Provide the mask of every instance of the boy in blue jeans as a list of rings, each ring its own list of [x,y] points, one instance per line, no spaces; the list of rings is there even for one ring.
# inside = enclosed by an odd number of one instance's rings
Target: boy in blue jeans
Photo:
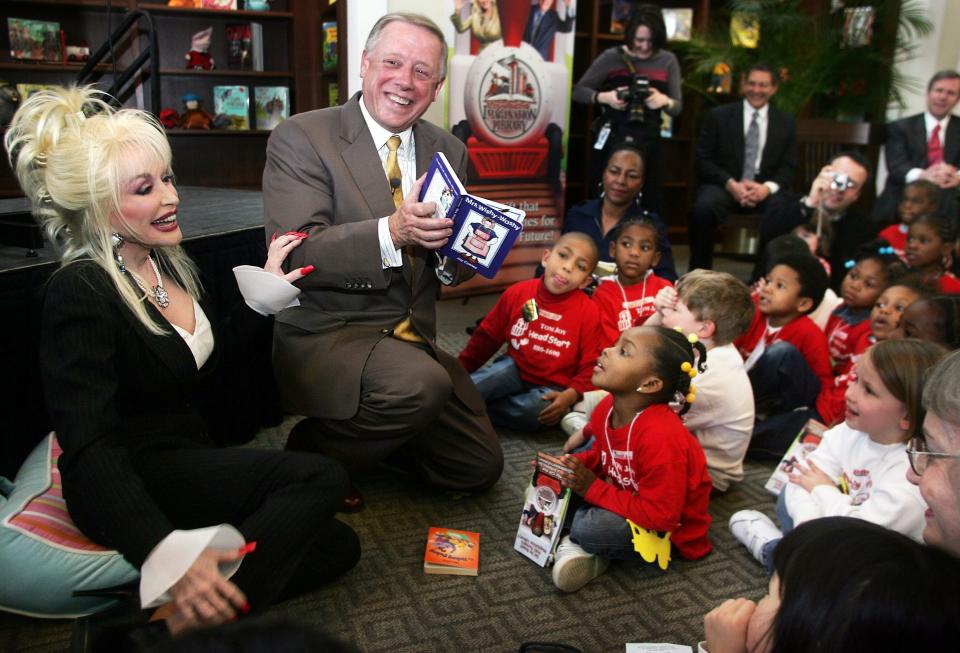
[[[486,401],[488,414],[495,425],[522,431],[533,432],[556,424],[592,385],[590,381],[601,345],[599,311],[583,290],[589,283],[598,259],[596,245],[590,237],[577,231],[562,235],[552,249],[545,251],[542,258],[543,277],[516,283],[505,291],[494,308],[477,327],[459,358]],[[479,369],[505,342],[509,343],[507,353],[485,369]]]

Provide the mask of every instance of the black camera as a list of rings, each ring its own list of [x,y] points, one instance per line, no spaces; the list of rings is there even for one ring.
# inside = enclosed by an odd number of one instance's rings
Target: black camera
[[[650,83],[649,78],[643,75],[634,74],[629,85],[625,88],[617,90],[616,96],[620,100],[628,103],[627,109],[629,114],[628,121],[630,122],[643,123],[645,119],[645,102],[650,94]]]

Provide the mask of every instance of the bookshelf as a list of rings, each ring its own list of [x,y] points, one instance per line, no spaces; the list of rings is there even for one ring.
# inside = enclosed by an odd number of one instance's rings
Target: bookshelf
[[[672,137],[661,141],[660,151],[663,182],[664,219],[672,242],[683,242],[686,238],[686,223],[696,184],[695,161],[695,141],[701,107],[700,97],[685,92],[683,112],[674,120]],[[605,50],[623,43],[625,35],[610,33],[612,2],[608,0],[579,0],[578,6],[573,67],[573,84],[577,82],[597,56]],[[597,196],[597,191],[589,185],[592,142],[590,127],[599,110],[594,107],[572,102],[571,109],[567,179],[567,207]],[[694,8],[692,31],[702,33],[708,24],[711,0],[667,0],[657,3],[663,8],[685,7]]]
[[[291,114],[329,106],[329,85],[346,78],[346,0],[270,0],[270,11],[224,10],[172,7],[161,1],[113,0],[108,9],[108,0],[7,0],[0,9],[0,78],[12,83],[61,84],[73,82],[82,63],[44,63],[19,61],[11,57],[6,17],[59,21],[69,45],[84,40],[93,52],[108,37],[108,22],[115,27],[124,12],[137,9],[149,11],[154,21],[160,44],[161,107],[183,111],[181,97],[188,92],[200,95],[203,110],[214,114],[213,87],[219,85],[248,85],[252,101],[255,86],[289,86]],[[178,181],[190,185],[260,188],[268,130],[201,130],[169,129]],[[227,69],[226,24],[254,22],[262,24],[264,71]],[[184,56],[190,48],[192,34],[212,25],[213,29],[210,52],[216,66],[213,70],[186,70]],[[339,27],[339,66],[333,71],[323,71],[321,23],[335,20]],[[125,106],[150,107],[146,68],[122,97]],[[119,66],[132,61],[146,41],[144,35],[135,33],[115,44]],[[5,162],[0,165],[0,198],[21,194]],[[106,89],[110,85],[112,64],[98,65],[94,82]],[[249,124],[255,126],[252,105]]]

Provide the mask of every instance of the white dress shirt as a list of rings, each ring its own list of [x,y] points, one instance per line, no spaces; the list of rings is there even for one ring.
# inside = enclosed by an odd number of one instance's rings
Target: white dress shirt
[[[948,114],[941,120],[936,119],[931,113],[925,111],[924,116],[926,137],[924,147],[926,149],[934,128],[938,123],[940,126],[939,139],[942,147],[945,147],[946,139],[946,134],[950,119],[950,114]],[[924,172],[924,168],[913,168],[908,171],[905,177],[905,182],[910,183],[920,178],[920,175]]]
[[[769,102],[757,110],[745,100],[743,102],[743,119],[744,137],[745,139],[750,125],[753,118],[754,112],[758,113],[759,140],[757,158],[755,164],[755,171],[758,172],[761,166],[766,141],[769,122]],[[772,181],[767,181],[763,183],[770,189],[771,194],[776,193],[779,189],[779,185]]]

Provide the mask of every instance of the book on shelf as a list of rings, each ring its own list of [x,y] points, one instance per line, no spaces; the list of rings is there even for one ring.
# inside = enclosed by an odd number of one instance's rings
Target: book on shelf
[[[562,464],[559,457],[543,452],[537,452],[537,464],[524,495],[524,505],[514,545],[514,549],[543,567],[552,563],[570,500],[571,489],[561,487],[561,476],[568,468]]]
[[[227,67],[231,69],[263,71],[263,35],[262,24],[255,22],[235,24],[226,24],[225,29],[227,44]]]
[[[255,124],[257,130],[271,130],[290,116],[290,92],[287,86],[258,86],[254,88]]]
[[[634,10],[634,5],[633,0],[612,0],[611,10],[610,33],[615,34],[623,34],[632,17]]]
[[[214,108],[215,114],[222,114],[229,118],[229,125],[226,129],[237,130],[250,130],[249,115],[249,106],[250,98],[248,86],[237,86],[231,85],[229,86],[213,86]]]
[[[439,251],[441,255],[449,256],[487,278],[494,278],[523,227],[525,211],[469,194],[442,152],[436,152],[423,184],[419,198],[421,202],[434,201],[437,205],[435,217],[453,219],[453,235]]]
[[[237,0],[201,0],[200,6],[205,9],[228,10],[237,10]]]
[[[428,532],[426,549],[424,556],[424,572],[428,574],[444,574],[478,576],[480,533],[437,527],[431,527]]]
[[[322,23],[321,29],[323,41],[322,56],[322,69],[328,71],[337,69],[338,61],[338,49],[337,45],[338,39],[338,34],[337,23],[332,21]]]
[[[11,17],[7,19],[11,59],[39,61],[57,63],[63,63],[64,41],[64,35],[59,22],[24,19]]]
[[[668,41],[690,41],[691,37],[693,20],[693,8],[663,8],[662,13],[666,30],[666,36]]]
[[[799,465],[805,464],[807,458],[818,446],[827,427],[819,421],[810,419],[806,423],[788,449],[765,485],[765,489],[778,496],[789,481],[789,475]]]
[[[339,104],[339,88],[338,83],[334,81],[330,81],[327,88],[328,92],[328,106],[335,106]]]

